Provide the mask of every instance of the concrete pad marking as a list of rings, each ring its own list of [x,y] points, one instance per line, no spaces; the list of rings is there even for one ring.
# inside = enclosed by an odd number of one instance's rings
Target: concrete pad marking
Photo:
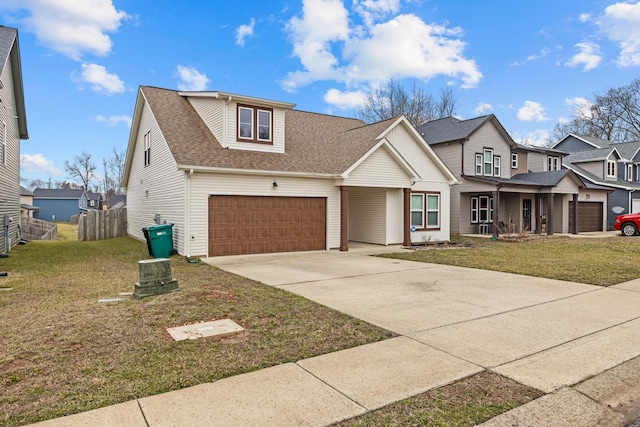
[[[370,410],[375,409],[443,385],[482,371],[480,367],[461,360],[405,337],[391,339],[299,361],[298,365],[358,403]]]
[[[611,409],[601,405],[574,390],[566,388],[555,393],[549,394],[498,416],[480,425],[480,427],[504,427],[525,426],[548,427],[620,427],[623,422],[623,417]]]
[[[599,290],[483,318],[410,335],[415,339],[481,366],[488,367],[498,366],[542,351],[640,317],[640,294],[605,288]]]
[[[192,324],[176,327],[166,329],[173,339],[177,341],[215,336],[226,336],[238,333],[244,331],[245,329],[230,319],[220,319],[218,320]]]
[[[150,427],[181,426],[209,426],[242,427],[271,425],[280,427],[307,426],[323,426],[362,414],[367,411],[295,364],[289,363],[181,390],[144,398],[138,400]]]
[[[625,415],[625,422],[629,422],[640,417],[640,356],[595,376],[573,387],[576,390],[602,404],[608,406]]]
[[[494,371],[524,384],[546,392],[550,392],[565,386],[570,386],[636,357],[640,355],[640,318],[584,337],[516,361],[494,368]]]
[[[137,401],[136,400],[127,402],[72,415],[53,419],[34,424],[31,426],[44,427],[84,427],[88,426],[97,427],[129,426],[134,427],[148,427]]]

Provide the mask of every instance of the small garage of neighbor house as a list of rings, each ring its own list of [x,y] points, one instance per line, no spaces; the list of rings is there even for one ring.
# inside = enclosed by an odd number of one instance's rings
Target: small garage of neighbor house
[[[603,202],[578,202],[578,233],[584,232],[603,231]],[[573,202],[569,202],[569,228],[571,231],[573,220]]]
[[[209,199],[209,218],[208,222],[209,248],[209,256],[248,254],[316,250],[326,249],[326,198],[318,197],[235,196],[223,195],[211,195]]]

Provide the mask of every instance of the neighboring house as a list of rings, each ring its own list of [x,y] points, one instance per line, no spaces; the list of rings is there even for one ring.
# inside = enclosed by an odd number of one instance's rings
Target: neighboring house
[[[117,209],[126,207],[126,195],[120,195],[112,194],[109,199],[108,208],[109,209]]]
[[[34,212],[38,212],[39,208],[33,205],[33,193],[24,187],[20,185],[20,218],[34,218]]]
[[[573,134],[569,134],[553,145],[553,147],[571,153],[563,159],[563,166],[573,171],[586,183],[608,189],[608,207],[606,215],[607,229],[612,231],[616,216],[622,213],[640,212],[640,141],[621,143],[613,143],[609,141],[597,138]]]
[[[453,187],[451,193],[451,232],[460,234],[491,233],[495,236],[501,233],[573,233],[603,229],[604,224],[602,220],[593,224],[583,217],[582,213],[587,203],[597,202],[596,207],[601,211],[600,220],[606,208],[606,190],[588,189],[572,171],[562,169],[561,159],[566,153],[557,150],[523,146],[515,143],[494,115],[488,115],[467,120],[461,120],[451,117],[428,122],[418,127],[418,131],[462,184]]]
[[[17,29],[0,26],[0,223],[2,227],[0,234],[0,253],[7,253],[19,240],[20,192],[20,140],[28,140],[25,100]]]
[[[36,218],[48,221],[70,221],[72,216],[77,215],[88,210],[88,199],[87,192],[83,189],[50,189],[36,188],[33,193],[34,194],[33,201],[41,210],[36,214]]]
[[[143,86],[139,89],[127,152],[123,184],[127,189],[128,233],[143,240],[143,228],[154,224],[155,219],[173,224],[174,247],[181,255],[219,255],[333,249],[348,250],[349,241],[366,242],[384,245],[401,243],[408,245],[430,241],[447,241],[450,237],[449,223],[450,187],[458,181],[403,116],[369,125],[359,120],[294,110],[294,104],[219,92],[183,92]]]
[[[103,198],[101,193],[99,193],[87,192],[87,208],[91,210],[102,210],[103,208]]]

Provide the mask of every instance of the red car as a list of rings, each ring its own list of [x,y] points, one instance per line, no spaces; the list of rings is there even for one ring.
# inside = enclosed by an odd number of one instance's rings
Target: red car
[[[613,227],[616,230],[620,230],[623,236],[632,236],[638,233],[638,231],[640,228],[640,212],[636,213],[625,214],[617,216]]]

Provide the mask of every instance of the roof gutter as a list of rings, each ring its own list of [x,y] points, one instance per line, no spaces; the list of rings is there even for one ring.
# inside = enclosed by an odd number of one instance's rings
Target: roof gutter
[[[185,171],[207,173],[223,173],[234,174],[272,176],[276,174],[280,176],[289,176],[305,178],[341,179],[341,174],[299,172],[268,170],[258,170],[234,168],[212,167],[178,164],[177,169]]]

